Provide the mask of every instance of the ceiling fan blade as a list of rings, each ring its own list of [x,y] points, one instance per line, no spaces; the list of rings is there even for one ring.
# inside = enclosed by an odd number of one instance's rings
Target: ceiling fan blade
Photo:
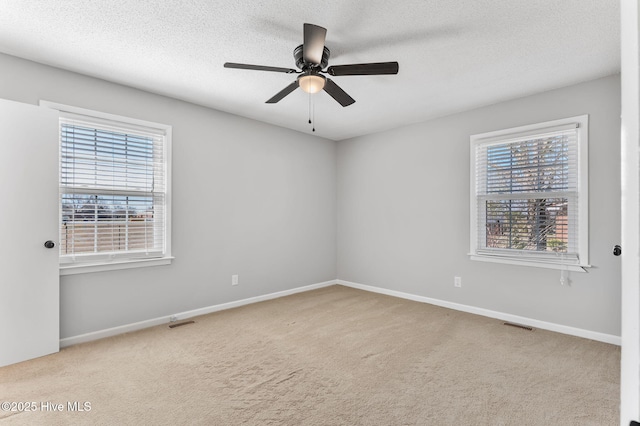
[[[303,27],[304,36],[303,49],[303,60],[306,62],[318,65],[321,63],[323,55],[327,30],[324,28],[316,25],[305,23]]]
[[[344,107],[348,106],[356,102],[355,100],[349,96],[346,92],[330,79],[327,78],[325,83],[324,90],[339,103]]]
[[[275,95],[273,97],[266,101],[266,103],[276,103],[278,102],[293,91],[298,87],[298,83],[297,80],[296,80]]]
[[[327,69],[327,73],[334,76],[357,75],[373,75],[396,74],[398,73],[399,67],[398,62],[383,62],[381,63],[373,63],[355,64],[331,66]]]
[[[266,71],[286,73],[296,73],[297,71],[293,69],[287,68],[276,67],[256,65],[226,62],[224,65],[225,68],[230,68],[250,70]]]

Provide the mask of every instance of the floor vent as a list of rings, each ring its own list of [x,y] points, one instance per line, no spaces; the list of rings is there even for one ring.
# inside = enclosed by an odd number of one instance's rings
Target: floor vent
[[[194,321],[190,320],[192,321],[187,321],[173,324],[169,325],[169,328],[173,328],[182,326],[195,323],[195,321]]]
[[[522,329],[530,331],[533,331],[533,328],[528,326],[514,323],[509,322],[505,322],[504,325],[505,325]]]

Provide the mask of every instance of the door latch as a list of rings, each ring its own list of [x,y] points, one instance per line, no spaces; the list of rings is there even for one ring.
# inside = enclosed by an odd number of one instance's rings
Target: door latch
[[[613,255],[616,256],[620,256],[622,252],[621,247],[620,245],[615,245],[613,249]]]

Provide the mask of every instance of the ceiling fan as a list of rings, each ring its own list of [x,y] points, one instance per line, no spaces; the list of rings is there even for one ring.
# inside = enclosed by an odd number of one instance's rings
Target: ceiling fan
[[[397,74],[399,69],[398,62],[367,63],[331,66],[326,69],[330,55],[330,51],[325,45],[326,29],[316,25],[305,23],[303,27],[303,44],[294,49],[293,54],[296,65],[301,71],[294,70],[296,69],[226,62],[223,67],[230,68],[276,72],[291,74],[300,74],[296,80],[265,102],[268,103],[276,103],[299,87],[304,91],[311,94],[323,90],[344,107],[352,104],[356,101],[330,79],[321,74],[328,74],[332,76]]]

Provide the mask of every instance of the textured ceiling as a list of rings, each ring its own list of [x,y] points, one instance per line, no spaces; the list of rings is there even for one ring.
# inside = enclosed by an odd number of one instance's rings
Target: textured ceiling
[[[332,79],[357,101],[344,109],[324,92],[311,97],[315,110],[316,135],[337,140],[388,129],[620,72],[618,0],[480,0],[470,1],[420,0],[318,0],[314,1],[250,0],[119,0],[99,1],[77,0],[0,0],[0,52],[154,92],[311,134],[308,122],[310,98],[298,89],[275,105],[264,102],[294,80],[296,75],[222,68],[225,61],[294,68],[293,49],[302,42],[302,28],[305,21],[328,28],[326,45],[331,51],[330,65],[370,62],[399,61],[399,74],[394,76],[341,76]]]

